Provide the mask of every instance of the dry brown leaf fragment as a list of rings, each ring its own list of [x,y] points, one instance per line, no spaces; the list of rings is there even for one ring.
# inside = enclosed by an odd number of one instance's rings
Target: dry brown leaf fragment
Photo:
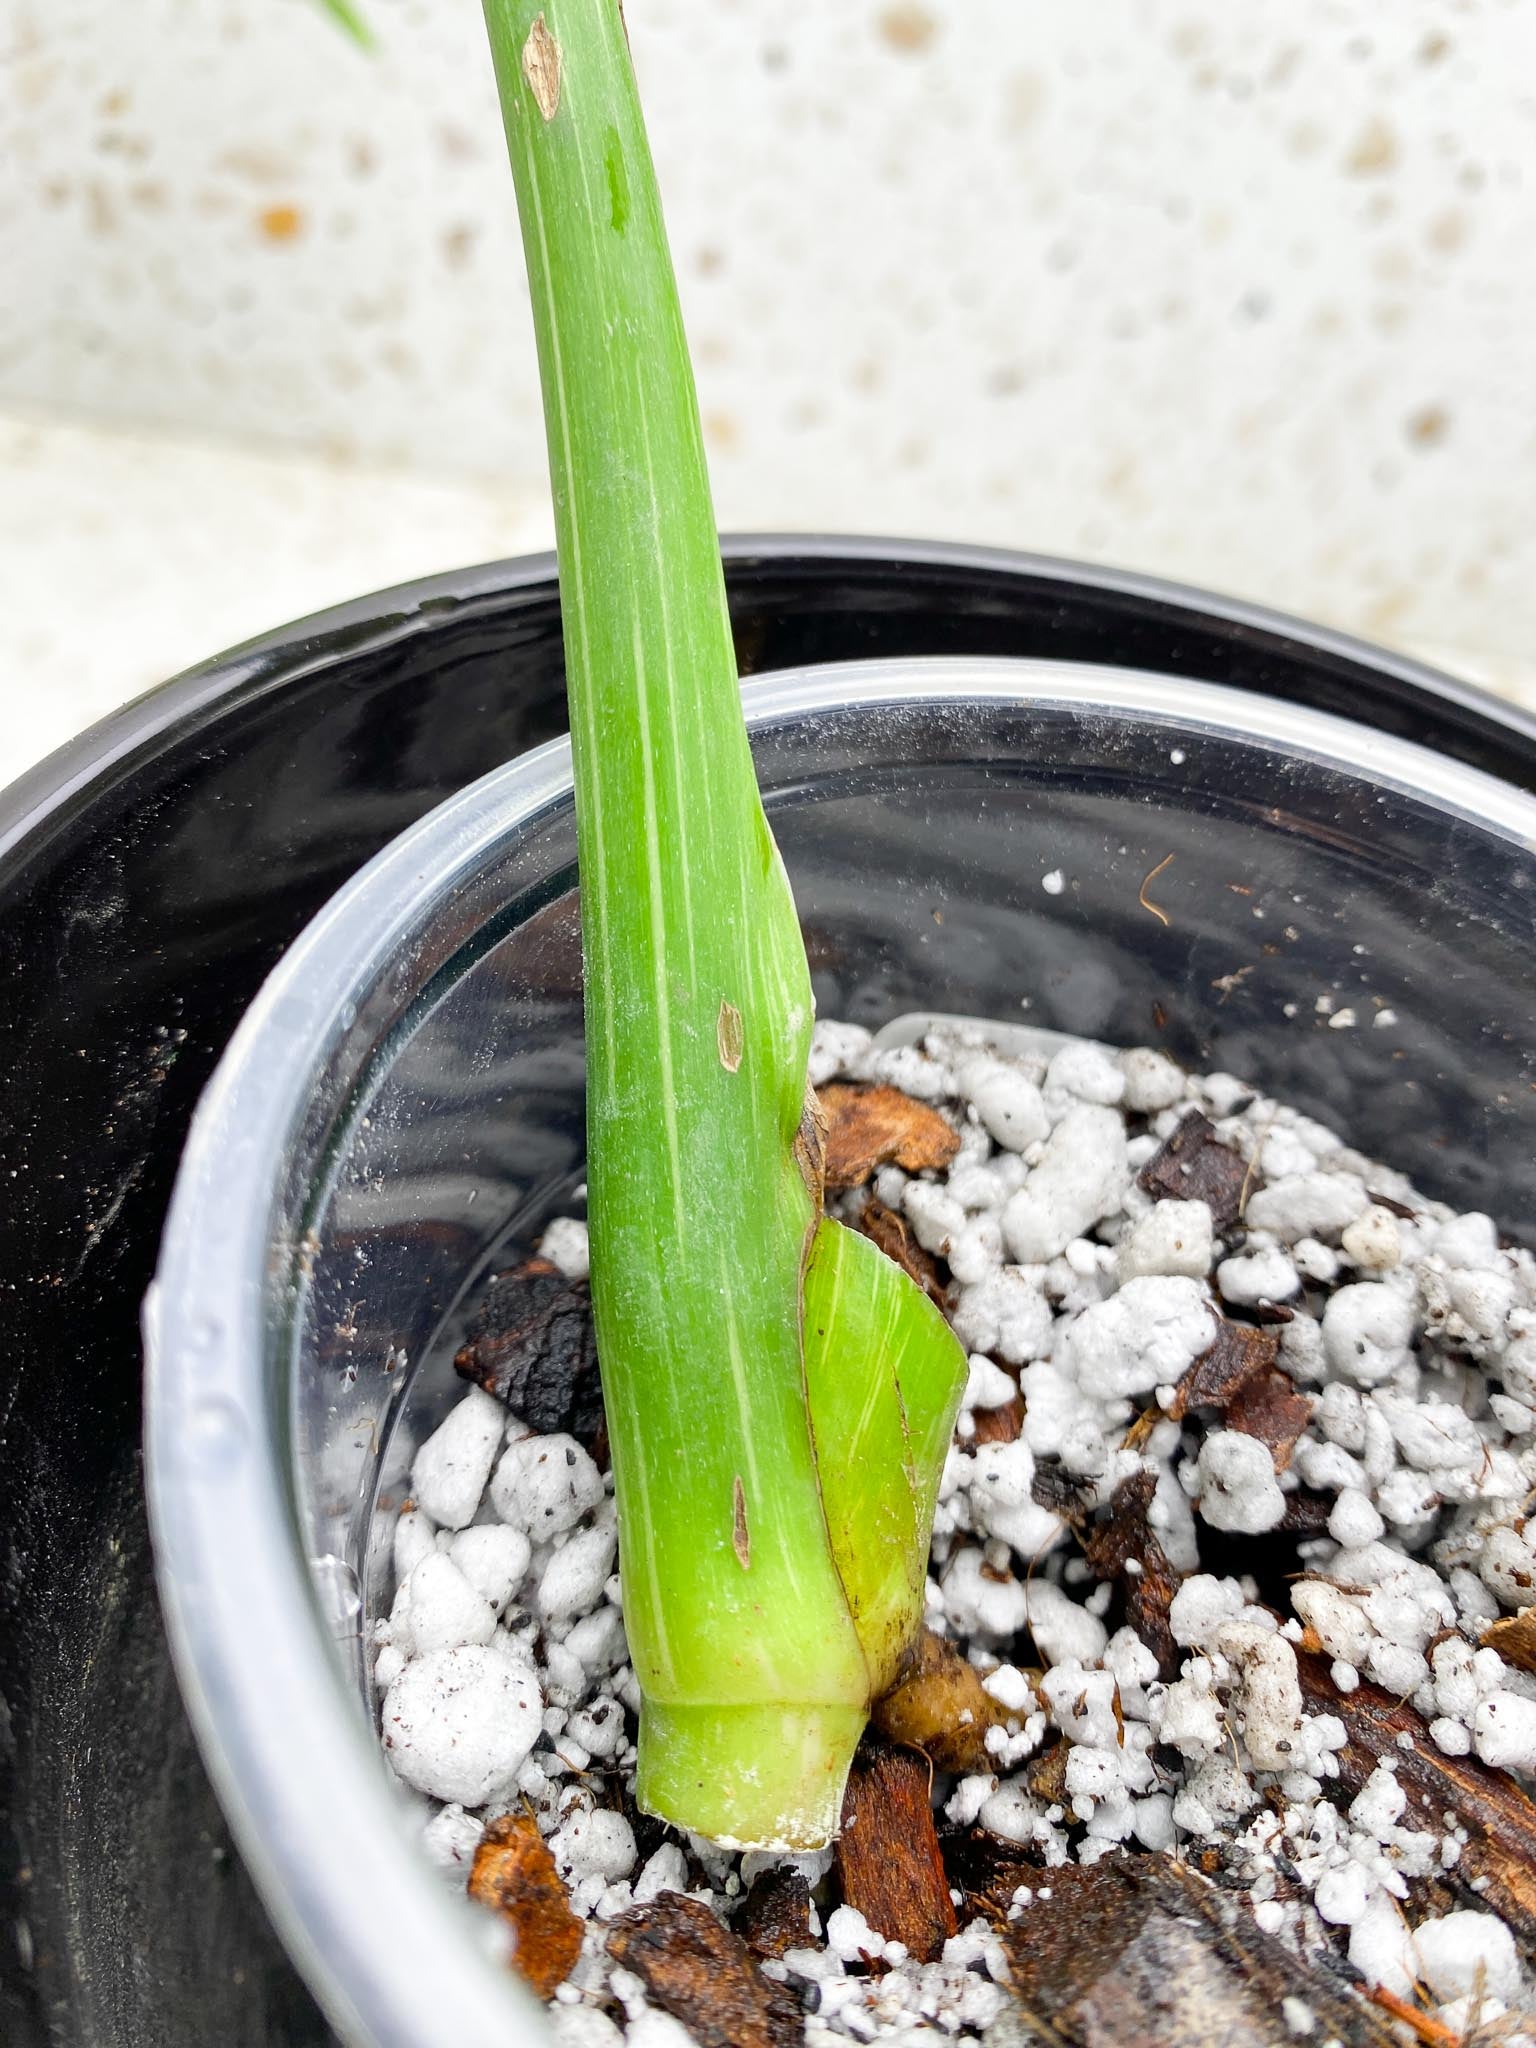
[[[1031,1484],[1031,1496],[1035,1503],[1047,1509],[1075,1528],[1080,1526],[1090,1511],[1088,1503],[1094,1482],[1069,1471],[1056,1459],[1042,1459],[1037,1462]]]
[[[468,1883],[469,1897],[498,1914],[510,1930],[513,1940],[511,1965],[540,1998],[548,2002],[575,1964],[581,1949],[584,1926],[572,1909],[552,1857],[531,1815],[505,1815],[488,1823],[476,1850]]]
[[[685,2026],[702,2048],[798,2048],[803,2039],[803,2012],[788,1989],[764,1977],[738,1935],[722,1926],[708,1906],[682,1894],[663,1891],[656,1899],[623,1915],[610,1925],[607,1950],[613,1961],[639,1976],[653,2001]]]
[[[1159,1676],[1166,1682],[1177,1678],[1183,1654],[1173,1634],[1170,1617],[1172,1604],[1182,1582],[1159,1547],[1156,1559],[1147,1558],[1140,1575],[1125,1579],[1125,1603],[1126,1621],[1156,1658]]]
[[[853,1226],[897,1264],[942,1308],[946,1303],[946,1291],[937,1261],[916,1241],[905,1218],[871,1196]]]
[[[834,1855],[843,1900],[862,1914],[883,1939],[901,1941],[916,1962],[936,1961],[946,1940],[957,1932],[957,1921],[939,1845],[931,1805],[932,1768],[924,1757],[884,1741],[868,1741],[860,1748],[849,1778]]]
[[[925,1629],[904,1660],[895,1684],[875,1706],[872,1719],[877,1730],[897,1746],[920,1750],[939,1769],[959,1773],[985,1772],[995,1768],[984,1742],[988,1729],[1017,1721],[985,1688],[980,1674],[949,1640]]]
[[[892,1086],[832,1082],[818,1092],[827,1123],[825,1183],[829,1192],[862,1186],[882,1165],[893,1164],[910,1173],[946,1168],[959,1148],[959,1135],[938,1111]]]
[[[1299,1487],[1285,1496],[1285,1512],[1278,1527],[1282,1533],[1303,1536],[1318,1536],[1325,1533],[1337,1502],[1337,1496],[1318,1490]]]
[[[1536,1605],[1522,1609],[1515,1615],[1502,1617],[1489,1624],[1480,1635],[1481,1646],[1495,1650],[1508,1663],[1523,1671],[1536,1673]]]
[[[1218,1138],[1213,1124],[1201,1111],[1191,1109],[1137,1177],[1143,1190],[1158,1199],[1201,1200],[1209,1206],[1216,1231],[1227,1231],[1237,1221],[1251,1169],[1238,1153]]]

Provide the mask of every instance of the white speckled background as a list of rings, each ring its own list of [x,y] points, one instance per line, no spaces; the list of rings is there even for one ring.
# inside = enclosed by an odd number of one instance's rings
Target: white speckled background
[[[630,0],[628,10],[683,282],[724,525],[912,532],[1084,555],[1255,595],[1421,651],[1536,699],[1536,379],[1530,368],[1536,317],[1536,7],[1512,0],[1291,0],[1283,7],[1152,0]],[[11,0],[0,22],[0,412],[0,655],[21,709],[0,741],[0,779],[98,712],[186,662],[303,609],[408,575],[546,542],[541,427],[510,190],[475,0],[365,0],[380,48],[361,55],[303,0]]]

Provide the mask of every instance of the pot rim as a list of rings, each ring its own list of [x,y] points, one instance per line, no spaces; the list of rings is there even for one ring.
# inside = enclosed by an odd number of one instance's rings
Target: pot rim
[[[383,1758],[359,1714],[298,1551],[280,1442],[279,1391],[264,1385],[270,1200],[330,1022],[425,908],[499,841],[570,794],[569,741],[556,740],[490,773],[440,805],[373,857],[300,934],[246,1012],[197,1108],[178,1174],[153,1284],[145,1301],[147,1493],[160,1594],[182,1691],[218,1794],[271,1915],[333,2021],[348,2038],[386,2048],[414,2048],[451,2034],[462,2048],[504,2048],[520,2006],[526,2038],[548,2038],[541,2009],[505,1972],[409,1837],[406,1809],[388,1795]],[[1214,684],[1141,671],[1030,659],[920,657],[782,671],[743,686],[749,727],[849,705],[987,702],[1097,708],[1187,735],[1191,727],[1326,761],[1375,784],[1413,790],[1498,835],[1536,846],[1536,797],[1456,760],[1322,712]],[[424,1973],[419,1960],[429,1943],[446,1967]],[[266,1699],[276,1670],[281,1724]],[[348,1818],[350,1839],[335,1839],[335,1817]]]
[[[26,837],[182,722],[195,727],[214,719],[229,698],[262,693],[327,665],[340,653],[376,650],[431,629],[443,612],[557,594],[556,560],[552,550],[441,572],[341,602],[240,643],[162,682],[121,706],[0,787],[0,863],[22,849]],[[1218,622],[1246,646],[1262,644],[1327,660],[1429,697],[1435,709],[1501,732],[1536,750],[1536,713],[1418,658],[1246,598],[1131,569],[981,544],[877,536],[747,532],[720,538],[729,589],[732,571],[766,563],[829,572],[850,568],[936,568],[1095,593],[1107,600],[1160,609],[1169,617]]]

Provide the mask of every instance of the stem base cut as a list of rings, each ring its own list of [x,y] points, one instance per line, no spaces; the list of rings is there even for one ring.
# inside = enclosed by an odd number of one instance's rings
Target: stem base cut
[[[636,1798],[642,1809],[734,1848],[793,1851],[822,1847],[837,1834],[846,1779],[867,1716],[863,1706],[786,1704],[735,1706],[672,1705],[649,1700],[641,1721]]]

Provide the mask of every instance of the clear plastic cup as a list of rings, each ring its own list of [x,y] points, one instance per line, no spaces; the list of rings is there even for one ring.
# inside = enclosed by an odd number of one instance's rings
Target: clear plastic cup
[[[581,972],[568,751],[558,742],[484,778],[430,814],[363,869],[292,947],[233,1040],[193,1124],[147,1310],[149,1491],[160,1583],[183,1686],[215,1781],[268,1907],[331,2017],[348,2039],[400,2048],[489,2048],[545,2031],[541,2011],[493,1957],[483,1922],[450,1894],[412,1840],[420,1816],[395,1790],[378,1750],[363,1631],[387,1599],[389,1537],[415,1445],[459,1391],[446,1361],[466,1298],[575,1189],[583,1163]],[[1192,1066],[1227,1070],[1316,1115],[1363,1149],[1530,1242],[1536,1157],[1530,962],[1536,914],[1536,799],[1459,763],[1320,713],[1170,676],[1029,661],[915,660],[783,673],[745,689],[762,786],[799,903],[820,1012],[878,1027],[915,1010],[941,1010],[1165,1049]]]

